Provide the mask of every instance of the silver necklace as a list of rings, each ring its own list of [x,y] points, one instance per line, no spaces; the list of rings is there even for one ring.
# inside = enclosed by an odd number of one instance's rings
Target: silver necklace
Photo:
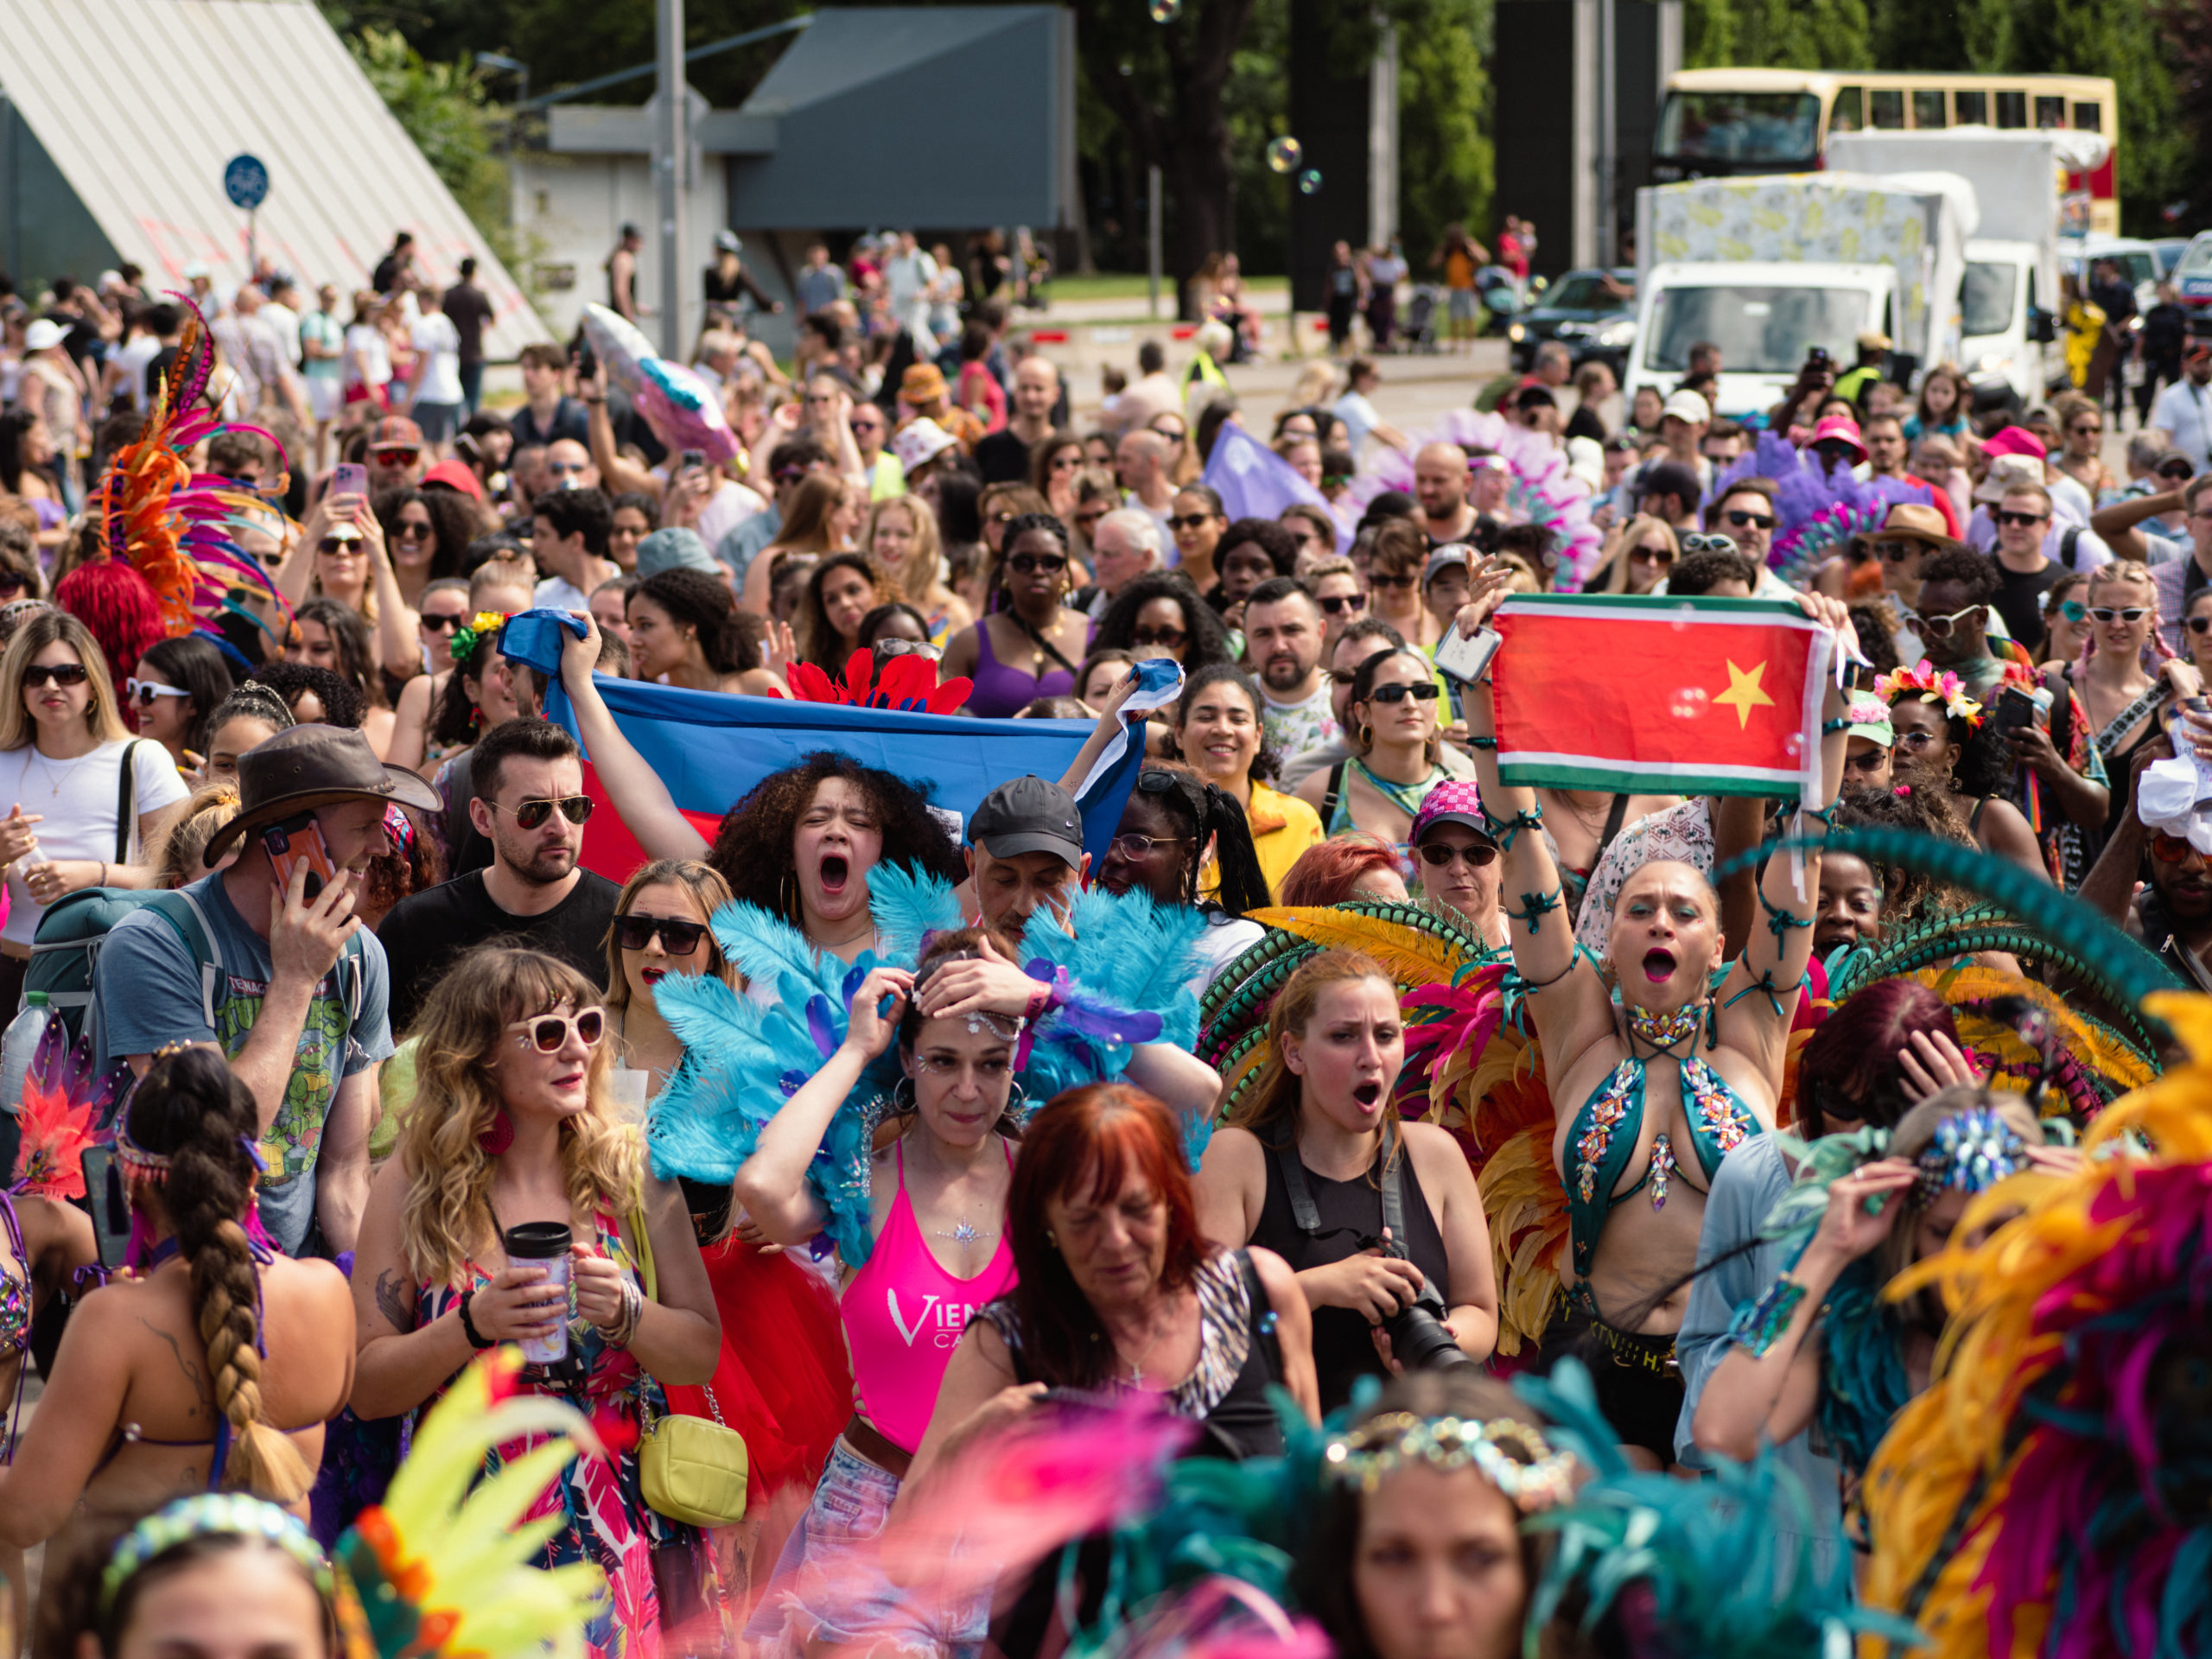
[[[1000,1237],[1000,1230],[979,1230],[963,1215],[950,1230],[934,1230],[933,1236],[964,1243]]]

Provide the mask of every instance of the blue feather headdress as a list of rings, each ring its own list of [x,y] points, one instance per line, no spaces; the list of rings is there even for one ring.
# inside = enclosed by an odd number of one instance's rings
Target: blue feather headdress
[[[815,949],[800,931],[776,916],[741,902],[721,906],[711,919],[718,942],[753,988],[744,994],[710,976],[670,975],[655,988],[655,1004],[687,1052],[652,1111],[648,1137],[656,1173],[721,1185],[733,1180],[775,1114],[845,1041],[853,996],[877,966],[912,967],[933,934],[963,924],[950,886],[895,866],[878,865],[869,874],[877,948],[849,965]],[[1022,1099],[1038,1103],[1072,1085],[1120,1077],[1136,1044],[1163,1040],[1187,1047],[1196,1035],[1198,1003],[1187,983],[1205,918],[1196,912],[1155,906],[1147,896],[1090,893],[1076,900],[1071,919],[1082,936],[1072,938],[1041,912],[1025,934],[1026,971],[1053,991],[1052,1005],[1022,1036],[1015,1068]],[[870,1168],[874,1134],[902,1074],[894,1047],[870,1065],[836,1116],[809,1167],[807,1180],[825,1217],[825,1230],[849,1267],[863,1264],[872,1249]],[[1211,1127],[1208,1120],[1187,1130],[1193,1163]]]

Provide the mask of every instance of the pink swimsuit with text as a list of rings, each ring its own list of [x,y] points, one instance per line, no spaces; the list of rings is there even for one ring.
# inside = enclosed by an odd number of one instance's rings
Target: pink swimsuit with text
[[[888,1219],[868,1258],[843,1290],[840,1302],[855,1382],[865,1418],[893,1443],[910,1452],[918,1446],[930,1420],[951,1355],[976,1313],[1014,1287],[1014,1265],[1001,1222],[998,1247],[983,1271],[969,1279],[948,1272],[930,1250],[914,1217],[904,1180],[903,1146],[897,1149],[898,1188]]]

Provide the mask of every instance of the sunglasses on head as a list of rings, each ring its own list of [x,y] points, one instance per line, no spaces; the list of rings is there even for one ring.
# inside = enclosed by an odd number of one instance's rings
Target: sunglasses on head
[[[571,825],[580,826],[585,823],[593,813],[594,803],[588,796],[578,795],[557,799],[544,798],[528,800],[512,809],[492,802],[497,810],[511,813],[523,830],[535,830],[544,823],[557,806],[565,820]]]
[[[150,708],[160,697],[190,698],[190,690],[140,680],[134,677],[125,680],[126,700],[137,702],[143,708]]]
[[[2088,618],[2101,623],[2109,623],[2118,620],[2130,624],[2139,621],[2150,613],[2149,607],[2089,607],[2086,613]]]
[[[667,954],[676,957],[687,957],[694,953],[709,930],[707,924],[633,912],[615,918],[615,938],[620,949],[640,951],[647,949],[657,932]]]
[[[326,556],[359,553],[362,546],[361,538],[356,536],[325,536],[318,542],[318,552]]]
[[[1463,847],[1436,842],[1424,843],[1418,850],[1421,860],[1433,868],[1445,868],[1456,861],[1465,861],[1471,869],[1487,867],[1497,859],[1499,851],[1493,844],[1483,843]]]
[[[1409,683],[1390,683],[1372,688],[1369,698],[1371,702],[1393,704],[1404,701],[1408,697],[1421,702],[1433,702],[1440,696],[1440,689],[1432,680]]]
[[[401,467],[413,466],[420,458],[421,452],[416,447],[382,448],[372,449],[372,459],[382,465]]]
[[[1325,613],[1332,616],[1348,612],[1357,612],[1365,609],[1366,596],[1357,593],[1320,596],[1315,601]]]
[[[2048,515],[2040,512],[1999,510],[1992,516],[1999,525],[2031,526],[2044,522]]]
[[[23,683],[29,688],[40,688],[50,683],[59,686],[73,686],[85,683],[89,677],[86,670],[79,662],[54,665],[31,664],[24,670]]]
[[[877,640],[871,648],[882,657],[918,656],[933,662],[941,661],[943,653],[941,648],[931,643],[893,637]]]
[[[1189,514],[1171,515],[1166,521],[1171,530],[1176,531],[1198,528],[1209,522],[1213,516],[1210,513],[1200,512]]]
[[[573,1029],[587,1050],[595,1048],[604,1034],[605,1015],[603,1008],[590,1007],[571,1016],[550,1014],[508,1023],[505,1030],[523,1033],[523,1044],[545,1054],[556,1053],[566,1046],[569,1031]]]
[[[1022,553],[1010,556],[1007,562],[1008,569],[1019,575],[1057,574],[1065,569],[1069,561],[1065,555]]]
[[[2162,831],[2153,833],[2151,846],[2152,855],[2162,863],[2177,864],[2183,862],[2196,853],[2196,849],[2185,838],[2177,837]]]
[[[1724,535],[1693,533],[1681,537],[1681,551],[1688,556],[1709,551],[1734,552],[1738,550],[1732,539]]]
[[[1189,637],[1186,631],[1177,628],[1153,628],[1139,627],[1133,631],[1133,643],[1138,646],[1159,646],[1173,650],[1180,648]]]
[[[466,620],[466,613],[422,613],[418,619],[419,625],[423,630],[440,632],[451,632],[458,630]]]
[[[1947,639],[1961,620],[1981,615],[1985,607],[1979,606],[1971,606],[1946,615],[1933,616],[1915,613],[1910,613],[1917,630],[1926,637]]]
[[[1737,528],[1755,527],[1764,531],[1774,529],[1777,522],[1776,516],[1740,510],[1729,510],[1724,515],[1727,523]]]

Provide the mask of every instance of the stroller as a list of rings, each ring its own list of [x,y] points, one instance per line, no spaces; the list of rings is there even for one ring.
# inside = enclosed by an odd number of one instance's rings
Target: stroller
[[[1437,318],[1442,302],[1442,290],[1435,284],[1420,283],[1413,285],[1406,307],[1397,320],[1397,349],[1402,351],[1433,354],[1440,349],[1437,336]]]

